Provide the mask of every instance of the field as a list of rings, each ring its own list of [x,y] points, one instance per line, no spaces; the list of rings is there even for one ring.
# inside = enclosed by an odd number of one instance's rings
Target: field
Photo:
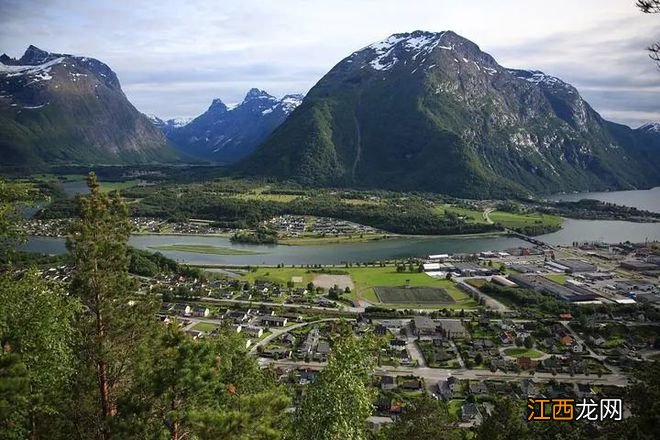
[[[181,244],[171,244],[167,245],[163,245],[151,246],[148,248],[161,251],[170,251],[217,255],[259,255],[256,252],[232,248],[226,247],[207,245]]]
[[[193,329],[199,331],[206,332],[210,332],[219,327],[217,326],[219,325],[207,322],[200,322],[195,324],[192,328]]]
[[[526,357],[533,359],[538,358],[543,356],[543,353],[537,350],[520,347],[522,348],[508,348],[504,350],[504,353],[509,356],[517,358]]]
[[[315,277],[313,281],[314,285],[328,289],[333,287],[336,285],[342,290],[348,287],[353,290],[354,285],[350,275],[338,275],[324,274],[320,274]]]
[[[455,302],[449,294],[443,288],[429,287],[404,287],[388,286],[386,287],[375,287],[374,291],[380,302],[391,304],[423,304],[434,305],[452,304]]]
[[[567,279],[566,275],[560,274],[546,274],[548,275],[544,275],[544,277],[558,284],[565,285]]]
[[[349,294],[343,294],[342,297],[353,301],[364,300],[376,305],[382,304],[373,288],[380,287],[400,287],[408,284],[414,287],[428,287],[442,289],[454,302],[436,303],[418,303],[414,301],[406,303],[402,302],[388,303],[386,305],[398,308],[435,308],[440,307],[457,309],[466,308],[473,308],[477,306],[475,301],[457,288],[452,281],[443,279],[434,279],[423,273],[413,272],[398,273],[393,266],[382,267],[338,268],[340,270],[347,272],[352,280],[354,286]],[[302,277],[302,283],[294,283],[298,288],[314,281],[322,273],[315,273],[305,268],[257,268],[245,274],[243,278],[252,282],[258,279],[267,280],[285,285],[295,277]]]
[[[498,223],[505,227],[512,228],[537,225],[560,226],[562,222],[561,218],[557,216],[543,214],[541,213],[529,213],[521,214],[498,211],[494,211],[489,214],[490,219],[495,223]]]
[[[482,211],[474,210],[469,209],[455,206],[454,205],[444,204],[445,205],[436,206],[435,211],[438,213],[443,215],[449,212],[453,213],[461,217],[465,217],[469,222],[476,223],[487,223]]]

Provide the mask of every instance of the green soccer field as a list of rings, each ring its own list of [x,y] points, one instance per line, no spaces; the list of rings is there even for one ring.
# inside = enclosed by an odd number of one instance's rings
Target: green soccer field
[[[405,287],[385,286],[383,287],[375,287],[374,290],[380,302],[392,304],[451,304],[455,302],[449,294],[443,288],[423,287]]]

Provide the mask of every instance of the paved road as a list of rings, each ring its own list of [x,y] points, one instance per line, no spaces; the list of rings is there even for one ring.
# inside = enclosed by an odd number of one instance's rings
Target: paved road
[[[604,375],[600,378],[595,375],[580,375],[558,374],[554,376],[550,373],[537,373],[533,375],[526,373],[505,373],[498,371],[494,373],[488,370],[444,369],[437,369],[425,367],[411,368],[377,367],[373,373],[377,375],[391,375],[400,376],[415,375],[424,378],[426,382],[437,383],[437,381],[444,380],[451,376],[461,379],[478,380],[501,380],[510,381],[526,379],[534,379],[542,381],[548,381],[552,379],[559,381],[571,383],[579,383],[588,382],[594,384],[625,386],[628,378],[620,374],[610,374]],[[298,367],[316,369],[324,367],[327,363],[310,363],[260,358],[260,364],[265,365],[271,365],[287,367]]]
[[[508,313],[512,312],[511,309],[506,306],[502,303],[483,293],[479,290],[461,280],[457,283],[474,293],[484,298],[485,304],[488,307],[496,311],[504,313]]]
[[[340,308],[335,308],[292,303],[293,304],[285,303],[281,303],[257,301],[234,299],[228,299],[208,297],[202,297],[201,300],[208,302],[231,304],[231,303],[255,306],[259,306],[262,305],[270,307],[280,307],[294,309],[330,311],[340,312],[343,311],[351,313],[359,313],[364,311],[364,308],[359,308],[347,306],[344,306]]]

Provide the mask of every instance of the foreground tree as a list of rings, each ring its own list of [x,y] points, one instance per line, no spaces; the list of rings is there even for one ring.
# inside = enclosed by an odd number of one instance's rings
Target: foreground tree
[[[637,5],[642,11],[642,12],[651,14],[654,13],[660,13],[660,0],[638,0]],[[660,62],[660,43],[656,42],[648,48],[650,57],[659,64]]]
[[[366,438],[366,420],[372,414],[374,394],[369,385],[370,376],[375,364],[372,354],[373,343],[367,340],[357,340],[349,331],[344,331],[333,343],[327,367],[321,371],[317,379],[307,387],[301,403],[297,409],[295,420],[296,437],[300,439],[333,440],[361,440]]]
[[[78,427],[85,430],[85,436],[110,439],[113,420],[117,415],[117,402],[130,384],[131,372],[136,370],[155,329],[155,302],[148,296],[136,297],[135,282],[128,274],[127,244],[131,230],[127,208],[117,192],[112,197],[101,192],[95,175],[91,173],[86,180],[91,194],[77,199],[79,218],[72,226],[67,245],[75,265],[70,291],[72,295],[80,300],[83,310],[77,323],[79,331],[79,377],[77,390],[85,399],[87,412],[81,410],[76,413]]]
[[[268,438],[280,439],[288,429],[290,416],[284,411],[290,406],[290,399],[284,390],[276,385],[273,379],[259,368],[254,358],[248,355],[243,337],[235,333],[223,332],[215,339],[193,340],[174,323],[167,327],[157,341],[150,361],[142,365],[127,397],[119,401],[121,420],[115,432],[119,438],[166,438],[174,440],[189,438],[214,439]]]
[[[387,428],[384,437],[387,440],[409,439],[424,440],[457,440],[462,438],[459,430],[456,425],[456,421],[449,415],[447,407],[445,403],[433,399],[425,393],[424,396],[412,402],[406,406],[404,412],[397,421]]]

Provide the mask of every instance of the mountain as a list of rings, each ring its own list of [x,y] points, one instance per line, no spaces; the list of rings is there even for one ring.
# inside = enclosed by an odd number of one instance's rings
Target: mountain
[[[172,124],[157,123],[171,142],[183,153],[196,157],[219,162],[230,163],[235,162],[250,153],[273,132],[302,101],[302,95],[286,95],[282,99],[278,99],[261,90],[252,88],[239,105],[230,109],[219,99],[214,99],[207,111],[183,126],[176,127]]]
[[[345,186],[431,191],[469,197],[482,197],[562,191],[643,187],[660,183],[660,166],[644,159],[652,150],[646,128],[636,130],[606,121],[581,97],[576,89],[558,78],[536,71],[504,68],[472,42],[450,31],[436,33],[418,31],[411,33],[396,34],[353,53],[335,66],[309,91],[304,101],[256,151],[238,165],[239,172],[294,180],[306,185]]]
[[[194,118],[175,118],[164,120],[154,115],[148,115],[149,120],[167,137],[170,133],[186,125],[191,122]]]
[[[13,59],[4,54],[0,58],[0,150],[4,165],[46,164],[61,163],[93,164],[136,163],[173,160],[178,156],[158,129],[128,101],[122,90],[116,74],[105,64],[95,59],[47,52],[30,45],[21,59]]]

